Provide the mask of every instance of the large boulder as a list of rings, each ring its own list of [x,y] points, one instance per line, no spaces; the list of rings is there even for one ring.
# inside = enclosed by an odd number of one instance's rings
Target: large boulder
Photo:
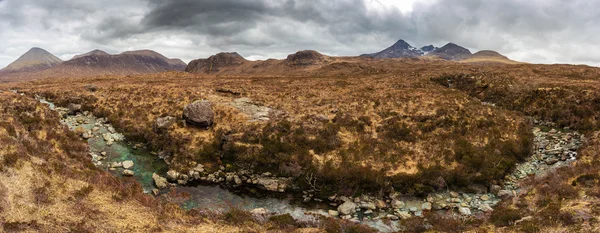
[[[343,215],[350,215],[355,213],[356,211],[357,204],[351,201],[347,201],[342,204],[343,205],[338,206],[338,212]]]
[[[184,109],[183,113],[183,117],[188,123],[196,126],[205,128],[211,126],[214,120],[214,113],[212,109],[212,104],[206,100],[196,101],[194,103],[187,105]]]

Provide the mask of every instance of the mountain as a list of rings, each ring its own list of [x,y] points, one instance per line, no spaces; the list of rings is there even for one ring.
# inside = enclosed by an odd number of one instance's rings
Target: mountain
[[[3,69],[0,72],[5,73],[28,72],[45,70],[53,67],[63,62],[62,60],[45,50],[40,48],[34,47]]]
[[[48,75],[65,75],[70,76],[81,75],[86,76],[108,74],[136,74],[160,72],[175,70],[184,70],[186,66],[184,62],[178,59],[170,59],[157,52],[149,50],[131,51],[126,52],[116,55],[111,55],[105,52],[99,50],[95,50],[84,54],[76,56],[72,59],[61,64],[47,71]]]
[[[437,49],[439,48],[432,46],[434,45],[427,45],[429,46],[425,46],[420,49],[422,52],[423,50],[423,55],[427,55],[428,53],[432,52]]]
[[[230,53],[219,53],[210,57],[206,59],[199,59],[191,61],[185,69],[186,72],[197,73],[215,73],[225,68],[232,67],[236,67],[242,65],[248,61],[236,52],[232,52]]]
[[[453,43],[449,43],[444,46],[440,48],[436,49],[432,52],[429,55],[438,57],[447,60],[460,60],[464,59],[469,58],[472,54],[469,50]]]
[[[101,50],[96,49],[96,50],[91,51],[87,53],[74,56],[71,60],[76,59],[87,56],[107,56],[111,55]]]
[[[308,66],[317,65],[322,63],[326,60],[325,56],[318,52],[313,50],[303,50],[305,51],[300,51],[294,54],[292,54],[288,55],[285,61],[286,64],[290,66]]]
[[[369,57],[378,59],[385,58],[409,58],[422,56],[425,52],[412,46],[403,40],[398,40],[395,44],[389,47],[382,51],[376,53],[368,54],[364,54],[360,57]]]

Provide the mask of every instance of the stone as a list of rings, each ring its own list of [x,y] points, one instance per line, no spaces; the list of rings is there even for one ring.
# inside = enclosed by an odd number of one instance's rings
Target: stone
[[[498,192],[502,189],[501,186],[497,185],[492,185],[490,188],[490,192],[494,194],[498,194]]]
[[[156,196],[158,196],[160,194],[160,190],[158,189],[152,189],[152,193]]]
[[[329,215],[335,217],[339,216],[339,212],[335,210],[329,210],[328,213]]]
[[[408,219],[412,217],[413,216],[409,213],[411,212],[405,211],[399,211],[398,213],[397,211],[397,215],[401,218],[404,219]]]
[[[92,130],[93,131],[95,132],[100,130],[100,128],[96,126],[97,127],[93,127]]]
[[[167,188],[168,184],[167,179],[158,175],[155,173],[153,173],[152,176],[154,183],[159,189],[162,189]]]
[[[390,215],[392,214],[386,216],[386,217],[391,220],[394,221],[400,220],[399,219],[399,217],[395,215]]]
[[[459,197],[459,194],[456,192],[451,191],[450,194],[451,197],[455,198]]]
[[[212,104],[206,100],[196,101],[193,103],[188,105],[184,108],[183,115],[183,119],[188,123],[199,127],[206,128],[212,125],[214,120],[214,113],[212,109]]]
[[[481,200],[486,201],[490,199],[491,198],[487,195],[482,195],[480,198]]]
[[[107,152],[104,151],[100,153],[102,156],[107,156]]]
[[[112,162],[110,167],[113,168],[119,168],[123,167],[122,163],[120,162]]]
[[[134,162],[130,160],[125,160],[127,161],[123,161],[122,164],[123,168],[125,169],[129,169],[133,167],[134,166]]]
[[[469,208],[463,207],[459,207],[458,209],[460,214],[463,215],[467,216],[470,215],[471,215],[471,210]]]
[[[79,112],[81,112],[82,106],[83,105],[79,104],[70,103],[68,106],[69,115],[74,115]]]
[[[551,165],[556,164],[559,160],[555,158],[552,158],[547,160],[544,162],[548,165]]]
[[[155,121],[155,130],[163,130],[167,129],[172,126],[175,122],[176,120],[175,118],[170,116],[165,116],[167,117],[157,118]]]
[[[254,215],[263,216],[268,214],[270,212],[267,209],[263,208],[256,208],[250,211],[250,213]]]
[[[363,213],[366,215],[372,215],[373,214],[373,210],[369,210],[371,209],[368,210]]]
[[[273,191],[281,192],[282,190],[284,191],[286,190],[288,185],[288,181],[275,178],[266,178],[262,177],[257,179],[257,184],[265,188],[266,190]]]
[[[387,203],[386,205],[385,201],[381,200],[377,200],[376,199],[375,204],[378,209],[382,209],[387,208]]]
[[[392,202],[392,206],[396,209],[401,209],[405,207],[405,203],[399,200],[395,200]]]
[[[89,139],[93,137],[92,135],[87,132],[85,132],[82,134],[82,138],[87,139]]]
[[[424,210],[430,211],[432,208],[432,203],[428,202],[426,202],[421,205],[421,209]]]
[[[414,212],[413,213],[418,211],[417,207],[410,207],[409,210],[410,212]]]
[[[107,144],[105,145],[110,146],[114,144],[114,141],[112,140],[110,140],[105,143]]]
[[[372,210],[376,210],[377,208],[374,202],[365,202],[361,203],[360,207],[364,209]]]
[[[136,173],[134,171],[126,169],[127,170],[124,170],[122,174],[125,176],[132,176]]]
[[[512,198],[514,195],[512,191],[508,190],[500,190],[497,195],[502,199],[505,200],[509,198]]]
[[[354,214],[356,211],[356,207],[357,207],[356,203],[350,201],[346,201],[341,205],[337,209],[340,214],[347,215]]]
[[[167,179],[172,182],[176,182],[179,177],[179,173],[177,171],[173,170],[169,170],[167,173]]]

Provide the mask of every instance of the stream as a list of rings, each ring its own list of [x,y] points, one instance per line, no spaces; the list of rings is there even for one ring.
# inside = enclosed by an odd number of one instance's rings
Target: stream
[[[506,176],[504,184],[494,191],[479,193],[465,193],[447,192],[430,194],[425,200],[412,197],[394,197],[386,201],[388,207],[374,212],[372,208],[367,207],[373,200],[354,199],[354,201],[347,200],[343,203],[361,203],[353,207],[358,211],[354,214],[346,215],[341,217],[370,226],[382,232],[394,232],[402,229],[398,221],[387,221],[387,219],[397,220],[422,215],[424,211],[437,211],[458,210],[458,213],[451,213],[456,216],[469,216],[491,211],[493,206],[505,198],[514,196],[521,192],[518,182],[531,175],[546,175],[558,167],[567,166],[576,159],[576,151],[585,137],[573,131],[558,130],[538,124],[533,130],[535,136],[534,143],[534,152],[526,162],[517,165],[515,171]],[[38,100],[64,115],[60,121],[72,130],[83,134],[89,144],[92,160],[96,166],[106,169],[116,176],[132,175],[144,188],[144,192],[150,195],[156,190],[152,176],[153,172],[165,178],[169,166],[158,156],[143,147],[130,143],[108,123],[104,119],[95,117],[90,114],[67,115],[68,109],[57,107],[52,103],[38,97]],[[185,209],[197,208],[220,212],[233,208],[251,211],[262,207],[272,214],[288,214],[300,221],[314,221],[316,215],[331,216],[327,209],[337,209],[326,204],[309,207],[295,201],[291,195],[282,195],[286,197],[256,197],[223,188],[217,185],[196,185],[192,186],[175,186],[170,188],[178,193],[188,193],[189,197],[178,203]],[[133,166],[125,170],[122,161],[133,161]],[[168,189],[160,192],[166,193]]]

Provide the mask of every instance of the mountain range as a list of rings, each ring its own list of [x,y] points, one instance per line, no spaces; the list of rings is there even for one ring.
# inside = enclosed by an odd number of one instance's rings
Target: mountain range
[[[419,48],[414,47],[403,40],[398,40],[395,44],[379,52],[361,55],[357,57],[331,57],[312,50],[299,51],[282,60],[270,59],[263,61],[250,61],[235,52],[217,54],[205,59],[192,60],[189,65],[179,59],[170,59],[157,52],[150,50],[129,51],[118,54],[110,54],[101,50],[95,50],[75,56],[71,60],[64,61],[43,49],[34,47],[5,68],[0,70],[0,80],[19,80],[48,77],[111,75],[124,75],[152,73],[170,71],[184,71],[194,73],[217,74],[257,74],[261,73],[280,74],[291,72],[307,72],[317,69],[327,69],[351,71],[365,69],[362,65],[366,59],[415,58],[428,60],[433,59],[463,62],[494,63],[517,63],[494,51],[484,50],[473,54],[470,50],[453,43],[449,43],[440,48],[430,45]]]
[[[511,62],[508,58],[494,51],[485,50],[472,54],[471,51],[463,47],[453,43],[449,43],[440,48],[435,47],[432,45],[425,46],[419,49],[412,46],[403,40],[398,40],[395,44],[379,52],[361,55],[361,57],[368,57],[376,59],[395,58],[413,58],[417,57],[434,58],[455,61],[468,61],[472,59],[486,59],[490,61],[494,60],[499,62],[503,60],[506,62]]]

